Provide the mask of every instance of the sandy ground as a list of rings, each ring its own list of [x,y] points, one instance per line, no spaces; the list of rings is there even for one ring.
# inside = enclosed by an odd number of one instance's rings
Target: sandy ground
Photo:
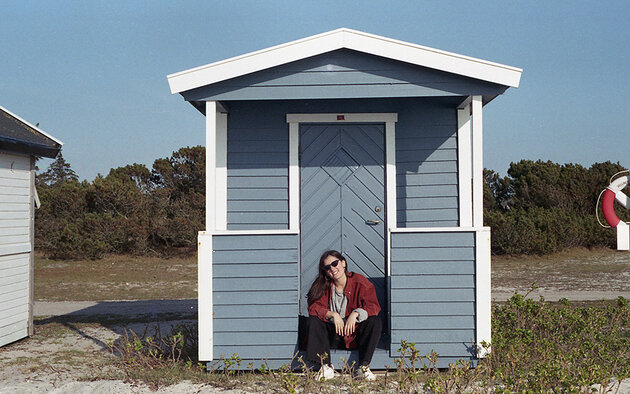
[[[96,370],[101,377],[111,366],[111,353],[107,344],[118,339],[128,328],[141,333],[149,322],[158,323],[164,328],[195,317],[197,305],[194,299],[180,300],[35,302],[34,315],[49,317],[38,322],[55,321],[55,316],[69,318],[70,323],[58,324],[58,332],[41,332],[43,325],[37,326],[34,336],[0,348],[0,393],[144,393],[155,392],[149,387],[119,380],[93,380]],[[593,301],[623,297],[630,298],[630,253],[592,252],[585,259],[583,250],[577,260],[570,255],[557,257],[554,261],[541,260],[520,261],[516,264],[508,259],[493,261],[492,280],[492,298],[494,302],[504,301],[517,292],[525,294],[534,281],[538,287],[528,297],[536,299],[541,296],[550,301],[566,298],[573,301]],[[209,385],[184,382],[173,386],[158,389],[157,393],[242,393],[246,390],[226,391]],[[116,315],[122,319],[139,318],[144,323],[124,324],[116,323]],[[630,393],[630,379],[621,384],[618,393]],[[105,316],[111,323],[100,324]],[[592,267],[596,260],[597,268]]]

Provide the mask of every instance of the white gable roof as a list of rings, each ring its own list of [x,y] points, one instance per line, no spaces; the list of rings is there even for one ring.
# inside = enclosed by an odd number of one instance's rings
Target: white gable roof
[[[328,52],[344,48],[431,68],[512,87],[518,87],[522,69],[448,52],[345,28],[335,30],[294,41],[176,73],[167,76],[172,93],[178,93],[269,68]]]

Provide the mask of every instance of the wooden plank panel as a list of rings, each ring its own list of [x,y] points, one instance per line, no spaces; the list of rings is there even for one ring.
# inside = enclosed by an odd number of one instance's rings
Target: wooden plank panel
[[[22,170],[16,171],[12,170],[9,168],[1,168],[0,166],[0,178],[11,179],[26,180],[30,182],[30,171],[26,170]]]
[[[240,189],[236,189],[228,187],[228,201],[231,200],[283,200],[288,201],[288,189],[262,189],[258,188]]]
[[[469,261],[474,260],[475,256],[473,247],[456,247],[447,246],[443,247],[416,247],[394,248],[392,251],[392,261]]]
[[[20,330],[10,334],[5,335],[0,337],[0,346],[3,346],[7,344],[11,343],[28,336],[28,330],[29,329],[25,328],[24,329],[20,329]]]
[[[7,310],[18,307],[22,306],[28,309],[28,296],[22,292],[21,296],[11,300],[4,301],[0,301],[0,315],[4,315]],[[2,320],[0,317],[0,321]]]
[[[297,274],[298,266],[294,263],[280,263],[272,264],[266,263],[263,265],[259,264],[231,264],[213,265],[213,276],[215,279],[220,278],[230,278],[239,277],[258,278],[277,277],[293,273]]]
[[[444,173],[451,173],[457,171],[457,165],[456,161],[449,161],[437,162],[427,161],[420,163],[416,160],[408,162],[403,162],[397,159],[397,172],[401,173],[406,171],[413,172],[419,174]]]
[[[297,276],[284,276],[286,277],[268,278],[215,278],[213,281],[213,292],[231,291],[257,291],[290,290],[297,289]],[[289,271],[287,274],[291,274]]]
[[[258,345],[295,345],[297,342],[297,331],[284,331],[286,332],[275,331],[271,332],[215,332],[213,337],[215,345],[229,346],[230,345],[235,346]]]
[[[13,269],[19,267],[29,267],[29,253],[24,254],[5,256],[0,256],[0,275],[2,275],[2,270],[9,269]]]
[[[447,208],[445,209],[423,209],[419,210],[409,209],[402,211],[401,210],[397,211],[397,216],[399,220],[411,221],[416,222],[429,221],[442,220],[457,221],[459,217],[458,208]]]
[[[227,218],[229,223],[234,224],[288,224],[288,212],[228,212]]]
[[[461,301],[475,301],[475,296],[474,289],[392,289],[391,292],[392,299],[398,302],[431,302],[438,301],[442,302]]]
[[[273,188],[284,188],[288,187],[288,177],[280,176],[268,176],[264,177],[256,176],[244,176],[234,177],[228,177],[228,187],[233,188],[258,188],[262,189]]]
[[[30,213],[27,209],[27,211],[0,211],[0,220],[29,220],[30,218]]]
[[[288,303],[286,304],[264,305],[257,305],[254,309],[249,305],[214,305],[214,319],[231,318],[241,318],[245,317],[254,318],[288,318],[295,317],[297,313],[297,305]]]
[[[408,276],[395,276],[391,277],[391,283],[392,289],[408,289],[453,288],[473,288],[475,284],[474,277],[473,275],[410,275]]]
[[[288,147],[288,137],[286,128],[286,124],[282,118],[281,123],[282,127],[275,128],[271,127],[253,127],[249,124],[245,125],[234,124],[239,120],[245,122],[251,122],[251,118],[242,116],[236,119],[232,118],[229,130],[228,131],[228,149],[230,149],[230,145],[238,145],[243,142],[247,143],[255,141],[264,145],[270,144],[277,145],[282,145],[286,143]],[[253,118],[257,119],[255,115]]]
[[[456,209],[458,206],[458,199],[454,196],[449,197],[436,197],[414,198],[408,198],[404,199],[404,206],[398,206],[397,215],[404,215],[405,209],[435,209],[452,208]]]
[[[417,186],[396,186],[397,196],[404,197],[412,198],[425,197],[446,197],[457,196],[457,185],[425,185]]]
[[[288,223],[278,224],[235,224],[227,223],[227,230],[284,230],[288,229]]]
[[[243,291],[239,292],[215,292],[213,295],[213,303],[215,306],[220,305],[267,305],[276,304],[297,303],[298,299],[297,292],[294,290],[277,290],[273,291],[255,291],[247,292]]]
[[[29,273],[29,267],[22,267],[8,270],[0,270],[0,287],[2,287],[14,283],[24,282],[28,281]]]
[[[433,247],[474,247],[474,232],[443,232],[427,233],[396,233],[392,234],[392,248],[397,248],[420,247],[424,246]]]
[[[234,152],[232,153],[228,153],[228,168],[232,164],[238,163],[241,164],[246,164],[254,166],[258,166],[270,164],[281,164],[288,165],[288,150],[286,154],[280,154],[273,152],[259,152],[239,153]]]
[[[474,355],[474,347],[471,343],[464,342],[460,343],[416,343],[415,347],[421,355],[431,354],[434,350],[439,356],[456,357],[460,356],[465,357],[470,357]],[[400,345],[394,345],[393,343],[391,351],[394,355],[400,347]]]
[[[33,246],[29,243],[20,243],[22,244],[0,245],[0,255],[4,255],[22,253],[30,252],[31,250],[31,246]]]
[[[22,188],[30,188],[30,179],[9,178],[5,177],[0,177],[0,187]]]
[[[286,139],[279,141],[247,140],[231,140],[228,144],[227,150],[228,154],[235,153],[261,153],[288,154],[288,140]],[[230,138],[233,135],[229,135]]]
[[[286,250],[281,253],[275,250],[266,249],[258,250],[215,250],[213,253],[213,264],[228,263],[232,264],[245,263],[274,263],[297,262],[297,250],[294,249]]]
[[[214,332],[262,332],[267,331],[272,332],[293,331],[293,330],[297,331],[298,320],[296,312],[293,318],[276,318],[260,319],[262,318],[216,319],[213,320],[214,326]]]
[[[397,173],[396,179],[398,185],[452,185],[458,183],[457,173],[446,173],[424,174],[408,173]]]
[[[288,168],[279,165],[272,167],[261,167],[251,168],[251,166],[244,166],[246,165],[238,166],[236,164],[227,168],[228,179],[234,177],[240,177],[244,176],[259,177],[259,176],[270,177],[284,176],[288,177]]]
[[[404,162],[413,162],[415,161],[419,163],[426,161],[448,161],[457,159],[457,153],[456,149],[448,149],[432,150],[424,149],[422,150],[419,149],[415,150],[405,150],[397,151],[396,156],[397,161]]]
[[[22,228],[29,225],[31,220],[27,219],[22,219],[18,220],[10,219],[0,219],[0,228]]]
[[[0,236],[0,245],[20,244],[23,243],[30,242],[30,235],[26,234],[22,234],[24,235],[6,235]]]
[[[15,287],[10,291],[4,291],[4,289],[0,289],[0,303],[7,302],[17,299],[25,297],[29,298],[29,289],[26,283],[25,285]]]
[[[233,213],[241,213],[250,211],[253,212],[277,212],[288,213],[288,201],[284,200],[257,200],[239,201],[229,200],[227,203],[228,212]]]
[[[395,302],[391,302],[391,312],[392,316],[442,316],[446,315],[461,316],[470,316],[474,315],[475,311],[474,307],[475,303],[471,301],[467,302],[409,302],[405,303]]]
[[[0,195],[24,196],[29,196],[30,194],[30,188],[28,187],[22,187],[6,186],[0,185]]]
[[[31,166],[30,159],[29,155],[14,154],[12,153],[0,152],[0,167],[8,169],[11,171],[16,172],[22,171],[29,172]]]
[[[420,328],[427,329],[474,329],[475,325],[474,316],[414,316],[410,317],[391,317],[392,329],[401,330],[416,329]]]
[[[295,345],[257,345],[245,346],[241,345],[235,346],[219,346],[215,345],[213,351],[215,361],[222,357],[228,358],[235,354],[242,358],[252,358],[260,360],[270,358],[278,358],[285,357],[290,359],[297,350]]]
[[[3,312],[3,316],[0,320],[0,326],[3,326],[13,324],[17,322],[24,321],[28,321],[28,313],[27,308],[13,308]]]
[[[213,246],[214,250],[228,250],[259,249],[276,250],[293,249],[297,249],[297,235],[291,234],[277,234],[243,235],[213,235]]]
[[[398,261],[392,264],[391,269],[392,275],[417,275],[418,273],[427,274],[467,274],[471,275],[475,273],[474,261],[424,261],[418,262],[414,261],[408,262],[404,262]]]
[[[400,343],[402,339],[411,342],[430,343],[443,342],[473,343],[475,336],[475,331],[472,329],[447,329],[433,330],[413,329],[411,330],[392,330],[391,337],[392,343]]]
[[[425,221],[421,222],[407,221],[399,221],[399,227],[455,227],[459,226],[457,221],[450,221],[444,220],[446,221]]]
[[[394,248],[391,252],[391,258],[392,262],[397,261],[426,261],[449,260],[474,260],[475,258],[474,248],[468,247],[420,247],[416,248]]]
[[[0,227],[0,237],[5,236],[26,235],[30,234],[29,233],[30,228],[26,226],[21,226],[23,227],[10,227],[12,228],[4,227]]]
[[[451,129],[451,133],[446,135],[437,137],[431,136],[419,135],[414,138],[401,138],[397,139],[396,154],[397,158],[400,153],[407,151],[426,150],[457,149],[457,138],[453,135]]]
[[[28,194],[18,195],[6,195],[0,194],[0,203],[4,204],[7,203],[24,204],[28,205],[30,201],[30,197]]]
[[[27,321],[22,320],[11,324],[0,326],[0,338],[4,337],[17,332],[21,332],[26,329],[27,329],[28,325]],[[1,344],[1,339],[0,342]]]

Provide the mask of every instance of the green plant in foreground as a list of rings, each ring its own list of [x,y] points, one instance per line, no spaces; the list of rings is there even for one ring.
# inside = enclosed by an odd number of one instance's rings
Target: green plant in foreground
[[[592,384],[600,384],[602,391],[615,389],[616,382],[630,377],[630,306],[625,298],[619,297],[616,301],[577,306],[564,299],[557,303],[549,303],[542,299],[535,301],[517,293],[508,302],[493,307],[492,351],[473,368],[470,362],[462,360],[444,369],[437,368],[439,356],[435,352],[422,356],[413,342],[401,341],[398,358],[394,359],[397,372],[388,372],[375,383],[360,382],[352,379],[352,365],[343,364],[342,371],[347,373],[329,383],[315,381],[315,374],[296,353],[290,363],[272,371],[266,361],[255,371],[252,363],[247,364],[248,372],[242,370],[243,360],[236,354],[216,362],[208,374],[196,360],[195,325],[177,327],[166,336],[157,329],[153,335],[137,335],[130,330],[111,346],[127,379],[145,381],[153,387],[188,380],[210,383],[225,388],[246,388],[255,387],[254,391],[313,392],[359,392],[380,391],[448,393],[455,392],[570,392],[590,391]],[[296,365],[301,366],[301,374],[293,369]]]

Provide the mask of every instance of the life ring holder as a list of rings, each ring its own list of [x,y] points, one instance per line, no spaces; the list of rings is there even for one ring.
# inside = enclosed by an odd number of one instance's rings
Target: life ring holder
[[[600,192],[596,206],[596,216],[600,225],[607,228],[616,228],[621,221],[616,214],[614,210],[614,204],[615,198],[623,206],[627,209],[630,209],[627,205],[628,198],[622,191],[630,182],[630,175],[622,176],[616,179],[613,178],[622,173],[628,173],[628,170],[624,170],[612,176],[608,187]],[[598,207],[600,199],[602,200],[602,209],[605,221],[608,223],[608,226],[604,225],[600,220],[598,212]]]

